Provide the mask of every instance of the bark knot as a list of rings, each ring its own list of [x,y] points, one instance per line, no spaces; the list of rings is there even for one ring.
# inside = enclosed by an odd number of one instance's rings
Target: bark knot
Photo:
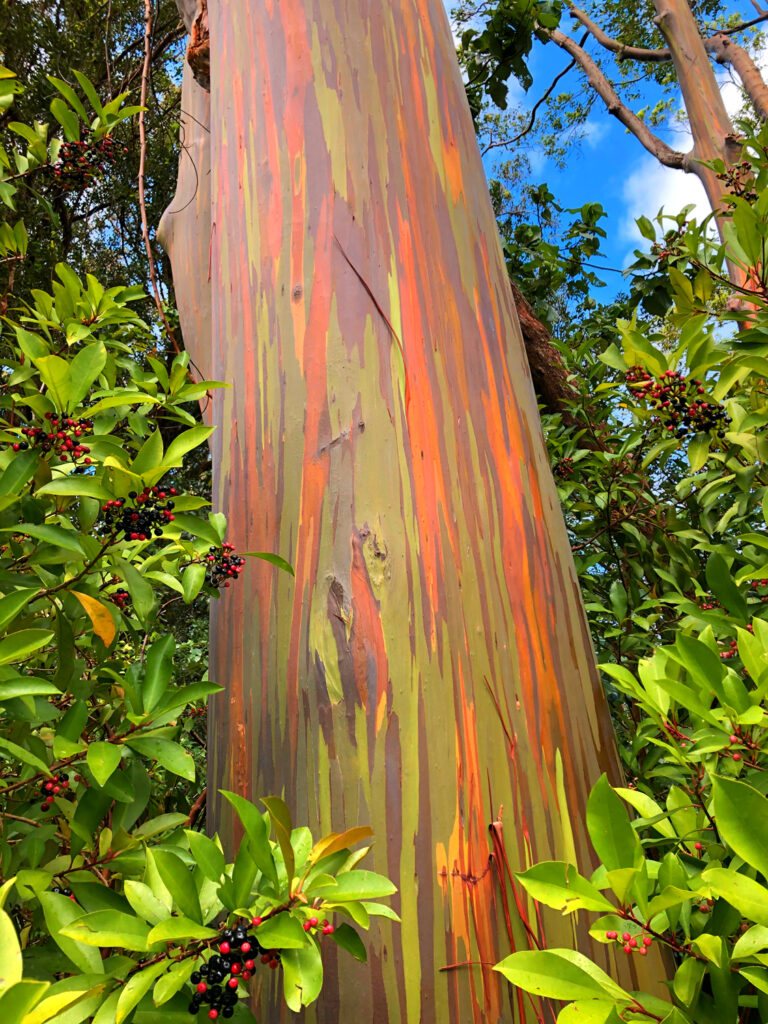
[[[187,49],[187,60],[192,70],[195,79],[206,91],[210,91],[210,43],[207,0],[200,0],[200,7],[192,25],[189,43]]]

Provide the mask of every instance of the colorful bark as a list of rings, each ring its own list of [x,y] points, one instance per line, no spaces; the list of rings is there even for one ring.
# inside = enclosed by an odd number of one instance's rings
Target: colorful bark
[[[223,786],[249,795],[282,794],[299,822],[321,831],[369,823],[375,831],[374,868],[396,881],[401,927],[386,921],[371,929],[366,967],[328,953],[323,996],[307,1016],[318,1021],[453,1024],[521,1019],[533,1011],[490,968],[511,949],[500,885],[499,835],[513,871],[541,858],[591,860],[582,821],[587,792],[602,770],[619,775],[610,719],[597,675],[482,168],[441,0],[210,0],[212,375],[233,385],[214,399],[214,490],[239,550],[273,550],[294,562],[295,580],[260,562],[214,608],[211,676],[227,686],[227,698],[214,703],[209,793]],[[529,945],[521,919],[532,911],[521,897],[518,908],[506,878],[514,946]],[[283,1020],[279,992],[266,986],[259,998],[259,1020]],[[553,917],[545,922],[548,945],[571,944],[573,923]],[[214,821],[227,834],[233,823],[220,803]],[[195,332],[205,318],[190,310]]]

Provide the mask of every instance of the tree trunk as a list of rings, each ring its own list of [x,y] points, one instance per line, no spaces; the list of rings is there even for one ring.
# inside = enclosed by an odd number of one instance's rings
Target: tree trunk
[[[677,75],[694,142],[688,168],[701,180],[714,213],[722,209],[722,200],[727,187],[712,170],[701,163],[721,159],[726,166],[740,159],[741,143],[728,114],[703,40],[687,0],[654,0],[657,15],[655,20],[668,46]]]
[[[439,0],[210,0],[211,76],[210,216],[179,210],[169,239],[176,272],[187,274],[198,231],[210,232],[210,258],[192,271],[198,286],[209,273],[212,308],[210,355],[199,353],[205,371],[233,386],[214,395],[214,496],[239,550],[277,551],[295,565],[295,579],[259,561],[213,608],[211,674],[228,692],[212,704],[209,794],[226,787],[255,798],[277,792],[315,833],[369,823],[376,833],[372,867],[395,880],[401,925],[376,918],[367,939],[368,964],[356,964],[328,943],[323,994],[306,1018],[330,1024],[465,1024],[535,1019],[536,1009],[491,969],[512,948],[527,948],[530,932],[552,947],[575,941],[631,989],[650,984],[633,970],[661,972],[658,963],[612,962],[613,946],[592,949],[584,921],[536,916],[524,896],[518,900],[488,830],[501,839],[513,872],[538,859],[592,860],[583,824],[587,793],[601,771],[620,777],[609,714],[595,666],[565,530],[544,447],[531,379],[447,19]],[[264,1024],[287,1019],[274,975],[258,993],[256,1014]],[[205,300],[188,287],[180,314],[199,345],[207,327]],[[233,824],[225,806],[211,798],[214,825],[231,841]]]

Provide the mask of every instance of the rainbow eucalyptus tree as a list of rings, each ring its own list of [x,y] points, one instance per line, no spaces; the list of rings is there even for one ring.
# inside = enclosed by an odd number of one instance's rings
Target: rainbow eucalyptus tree
[[[582,819],[588,789],[602,771],[619,772],[609,715],[595,665],[481,163],[448,25],[440,0],[212,0],[183,9],[191,33],[179,189],[161,228],[172,257],[185,341],[202,372],[232,385],[213,399],[214,504],[228,516],[238,549],[277,552],[295,565],[295,579],[260,561],[213,611],[211,673],[228,691],[212,712],[209,789],[284,795],[296,819],[328,831],[363,824],[375,829],[374,868],[395,880],[401,925],[379,918],[367,938],[368,963],[339,971],[331,948],[316,1020],[462,1024],[533,1018],[533,1012],[491,968],[503,954],[532,942],[571,943],[572,920],[538,920],[508,874],[538,859],[590,860]],[[279,989],[263,988],[258,1019],[281,1020]],[[220,802],[213,807],[214,826],[227,836],[234,825]]]

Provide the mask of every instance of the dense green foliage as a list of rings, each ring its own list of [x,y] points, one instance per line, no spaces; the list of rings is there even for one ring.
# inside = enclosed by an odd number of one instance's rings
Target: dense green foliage
[[[580,342],[564,337],[559,349],[573,375],[574,395],[569,417],[545,416],[545,426],[593,633],[612,697],[629,783],[623,788],[598,779],[585,812],[599,867],[581,876],[587,865],[542,862],[515,876],[532,899],[563,912],[595,914],[590,934],[600,942],[616,944],[619,955],[645,956],[650,945],[664,945],[675,976],[668,997],[624,990],[578,950],[534,950],[512,954],[497,967],[508,979],[535,995],[570,1001],[557,1018],[563,1024],[581,1020],[596,1024],[628,1018],[707,1024],[768,1021],[768,740],[765,697],[768,686],[768,477],[765,470],[768,417],[768,271],[764,259],[768,230],[766,134],[747,143],[752,175],[743,195],[732,198],[725,246],[714,242],[706,227],[681,216],[639,223],[651,251],[637,254],[635,290],[613,328],[604,309],[579,323]],[[748,277],[747,307],[728,312],[723,262],[727,254]],[[643,303],[665,315],[643,314]]]

